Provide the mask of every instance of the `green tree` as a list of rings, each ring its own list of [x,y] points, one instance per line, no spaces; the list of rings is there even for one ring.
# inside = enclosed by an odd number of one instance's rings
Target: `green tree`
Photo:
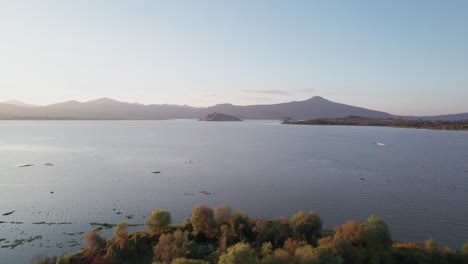
[[[106,243],[106,239],[103,238],[100,234],[100,229],[98,228],[94,228],[96,229],[91,230],[84,238],[85,243],[87,244],[89,249],[93,250],[97,250],[102,249],[105,247]]]
[[[292,229],[293,229],[296,240],[302,241],[306,241],[311,244],[315,244],[320,236],[320,232],[322,228],[322,221],[320,217],[314,212],[306,213],[302,211],[296,214],[291,218],[290,223]]]
[[[238,243],[233,246],[228,248],[227,252],[221,255],[219,260],[219,264],[247,264],[245,263],[254,264],[258,264],[259,262],[254,251],[248,244],[241,242],[242,243]]]
[[[198,236],[202,234],[209,238],[214,237],[216,228],[214,217],[214,213],[212,209],[205,205],[199,205],[194,207],[192,211],[192,215],[191,220],[193,228],[193,235]]]
[[[252,223],[251,225],[250,219],[246,214],[242,212],[236,211],[231,214],[231,216],[228,221],[230,226],[231,234],[236,240],[237,241],[243,241],[244,239],[252,237],[253,231],[252,233],[253,225]]]
[[[378,217],[373,215],[368,218],[366,223],[363,226],[363,231],[361,235],[361,239],[365,248],[373,250],[380,253],[390,249],[393,242],[392,241],[391,235],[387,224]]]
[[[290,226],[289,221],[288,219],[284,218],[280,218],[273,220],[269,226],[268,224],[268,230],[266,231],[267,235],[267,237],[272,237],[273,241],[270,242],[272,242],[274,246],[278,247],[283,246],[285,241],[293,235],[293,231]]]
[[[317,263],[324,264],[342,264],[344,261],[340,254],[335,250],[333,249],[326,248],[322,248],[318,247],[320,248],[313,248],[314,254],[318,259]],[[388,262],[384,262],[382,263],[386,263]]]
[[[163,210],[159,209],[155,209],[148,217],[145,222],[145,224],[147,227],[148,231],[149,231],[153,233],[159,234],[159,235],[163,233],[167,226],[171,224],[172,220],[170,212]]]

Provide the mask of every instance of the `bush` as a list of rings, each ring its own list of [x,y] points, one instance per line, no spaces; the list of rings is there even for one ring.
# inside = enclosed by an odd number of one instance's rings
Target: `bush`
[[[117,245],[120,249],[124,249],[126,246],[128,239],[129,239],[128,234],[128,227],[129,227],[128,223],[124,222],[122,222],[117,225],[114,231],[115,240]]]
[[[99,250],[104,248],[106,244],[106,239],[102,238],[100,234],[100,229],[98,228],[94,228],[96,229],[91,230],[84,238],[85,243],[87,244],[89,249],[94,250]]]

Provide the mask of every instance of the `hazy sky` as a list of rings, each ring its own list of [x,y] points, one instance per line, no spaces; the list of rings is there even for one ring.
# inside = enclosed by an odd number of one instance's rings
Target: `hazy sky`
[[[264,104],[306,99],[316,95],[335,101],[401,114],[436,114],[468,112],[468,0],[435,1],[381,0],[357,1],[253,1],[201,1],[147,1],[13,0],[0,0],[0,101],[17,99],[30,103],[45,104],[74,99],[82,101],[105,97],[131,102],[184,104],[203,106],[227,102],[237,104]]]

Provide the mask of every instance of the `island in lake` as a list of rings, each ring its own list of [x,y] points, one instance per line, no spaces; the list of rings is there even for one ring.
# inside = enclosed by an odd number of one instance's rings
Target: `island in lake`
[[[387,263],[468,263],[468,243],[463,244],[461,250],[439,247],[433,239],[429,239],[423,244],[409,242],[393,241],[388,225],[379,217],[372,215],[363,223],[350,220],[332,230],[323,229],[321,218],[314,212],[299,212],[290,218],[281,218],[268,220],[252,218],[240,211],[232,211],[230,207],[225,205],[212,209],[204,204],[193,207],[192,216],[181,224],[173,225],[170,212],[156,208],[145,221],[146,230],[129,234],[129,223],[124,222],[117,224],[102,224],[102,227],[91,230],[84,238],[87,246],[77,253],[41,259],[39,264],[74,263],[78,264],[91,263],[138,263],[207,264],[211,263],[230,264],[298,264],[314,263],[321,264]],[[101,228],[114,228],[114,238],[106,239],[101,234]]]
[[[299,121],[284,120],[281,124],[304,125],[329,125],[352,126],[379,126],[383,127],[406,128],[431,129],[436,130],[468,130],[468,120],[453,121],[439,120],[441,121],[419,120],[411,120],[388,118],[371,118],[356,116],[350,116],[342,118],[324,118]]]
[[[242,120],[234,116],[228,115],[221,113],[214,112],[207,115],[205,118],[199,120],[202,121],[242,121]]]

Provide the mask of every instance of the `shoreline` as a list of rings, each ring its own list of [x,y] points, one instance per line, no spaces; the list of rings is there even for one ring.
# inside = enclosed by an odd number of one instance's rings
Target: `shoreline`
[[[213,209],[203,204],[193,207],[192,215],[181,224],[173,224],[170,212],[156,208],[145,220],[146,230],[129,233],[129,224],[125,222],[110,226],[101,226],[90,231],[84,238],[87,246],[76,252],[40,260],[39,264],[66,263],[93,263],[98,260],[102,263],[184,263],[188,264],[231,263],[354,263],[359,259],[368,261],[377,259],[398,263],[411,263],[416,259],[436,259],[445,263],[461,263],[468,259],[468,241],[458,249],[440,246],[430,237],[424,243],[406,242],[393,239],[388,225],[379,217],[372,215],[364,222],[349,220],[332,230],[323,228],[322,219],[314,212],[300,211],[290,218],[262,219],[253,218],[240,211],[233,211],[226,204]],[[100,235],[103,228],[114,228],[114,238],[106,239]],[[236,257],[240,247],[242,253]],[[232,258],[242,260],[232,262]]]
[[[285,120],[280,124],[291,125],[302,125],[325,126],[343,126],[366,127],[379,127],[396,128],[419,129],[433,130],[456,131],[468,131],[468,120],[460,121],[446,121],[442,120],[438,121],[413,120],[397,119],[389,119],[371,118],[350,116],[345,118],[325,118],[308,120],[294,121]]]

